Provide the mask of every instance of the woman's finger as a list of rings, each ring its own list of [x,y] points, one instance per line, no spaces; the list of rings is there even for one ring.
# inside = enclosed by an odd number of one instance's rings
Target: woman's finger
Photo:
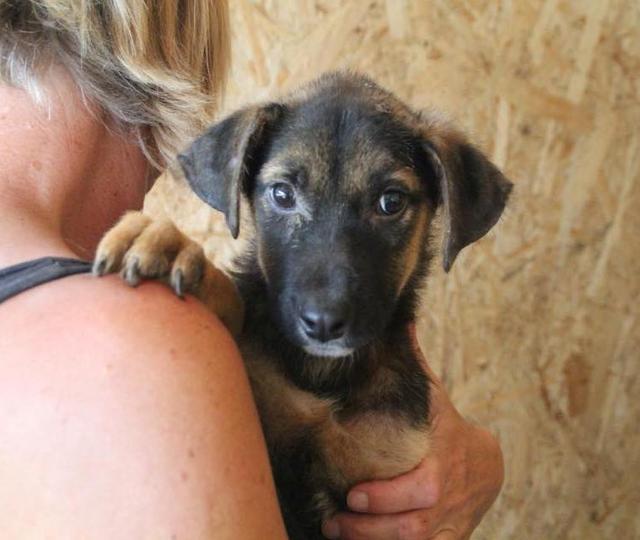
[[[347,497],[347,505],[352,511],[379,514],[390,514],[430,508],[438,502],[441,491],[441,480],[437,460],[427,457],[418,467],[408,473],[389,480],[368,482],[360,484],[351,489]]]

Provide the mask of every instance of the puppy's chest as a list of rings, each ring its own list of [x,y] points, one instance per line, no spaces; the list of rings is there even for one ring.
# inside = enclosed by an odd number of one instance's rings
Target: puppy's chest
[[[351,486],[364,480],[389,478],[407,471],[416,466],[428,451],[426,413],[422,422],[411,421],[398,406],[394,393],[401,390],[387,388],[395,383],[387,373],[379,373],[378,381],[372,380],[369,385],[347,399],[324,397],[298,387],[276,367],[275,360],[256,347],[243,347],[243,351],[270,450],[279,460],[287,460],[301,453],[311,456],[308,462],[310,470],[333,490],[345,491]]]

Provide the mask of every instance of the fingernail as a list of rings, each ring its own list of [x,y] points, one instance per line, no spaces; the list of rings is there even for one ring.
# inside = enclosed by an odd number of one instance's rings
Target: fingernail
[[[355,511],[364,512],[368,510],[369,503],[367,494],[363,492],[358,491],[354,491],[348,494],[347,503],[350,508]]]
[[[340,534],[340,530],[338,522],[334,520],[328,520],[323,523],[322,528],[322,532],[325,537],[332,540],[339,538]]]

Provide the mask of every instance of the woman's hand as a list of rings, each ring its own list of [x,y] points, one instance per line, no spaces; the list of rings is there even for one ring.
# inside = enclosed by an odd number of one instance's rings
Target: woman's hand
[[[339,514],[323,524],[323,534],[328,538],[338,538],[350,540],[370,539],[435,540],[456,540],[468,538],[496,498],[502,485],[504,472],[502,454],[499,444],[491,433],[465,421],[451,403],[440,381],[427,367],[432,381],[431,422],[432,428],[431,447],[426,457],[418,467],[408,473],[390,480],[367,482],[354,487],[348,494],[347,503],[352,512]]]

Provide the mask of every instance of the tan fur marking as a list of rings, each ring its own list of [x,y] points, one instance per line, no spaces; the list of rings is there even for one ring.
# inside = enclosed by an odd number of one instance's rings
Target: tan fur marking
[[[236,287],[232,280],[220,270],[210,263],[206,262],[203,276],[199,286],[193,290],[193,294],[198,298],[212,311],[216,314],[234,336],[239,336],[241,332],[244,319],[244,304]]]
[[[326,460],[331,466],[330,476],[335,487],[346,490],[355,484],[366,480],[391,478],[414,468],[426,455],[428,448],[428,434],[426,428],[424,431],[408,428],[405,423],[391,415],[371,413],[359,416],[344,424],[340,424],[333,417],[326,420],[319,433],[320,444]]]
[[[418,218],[411,239],[406,248],[399,262],[401,275],[399,282],[398,295],[404,289],[415,269],[418,262],[420,253],[423,248],[426,241],[426,227],[429,220],[427,213],[426,205],[424,203],[418,211]]]
[[[408,167],[400,169],[392,174],[391,177],[396,180],[403,184],[411,191],[418,191],[420,188],[420,181],[413,170]]]
[[[270,443],[276,446],[285,446],[302,434],[305,428],[315,428],[324,423],[331,413],[334,402],[329,399],[320,398],[295,386],[284,377],[273,365],[273,361],[266,357],[248,343],[242,350],[248,369],[253,390],[259,407],[262,420],[266,428],[266,435]]]
[[[269,162],[262,168],[258,177],[258,182],[265,184],[281,178],[289,172],[283,163],[277,162]]]

